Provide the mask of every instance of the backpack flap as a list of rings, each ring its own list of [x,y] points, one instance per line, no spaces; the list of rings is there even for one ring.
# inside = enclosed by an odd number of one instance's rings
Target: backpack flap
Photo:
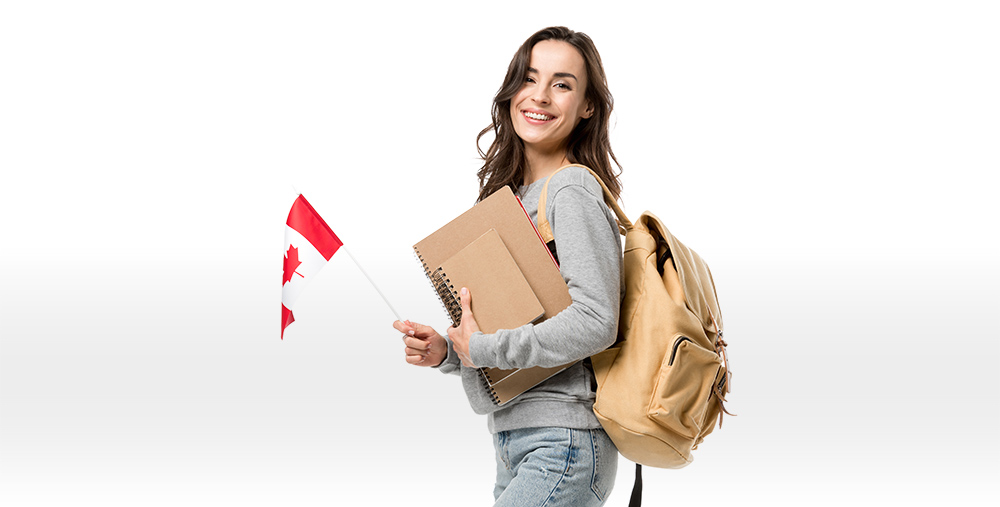
[[[655,237],[664,240],[669,248],[669,253],[684,293],[686,306],[701,321],[704,331],[710,338],[714,346],[715,337],[722,334],[722,318],[717,299],[714,283],[708,266],[699,255],[676,239],[658,217],[647,211],[639,219],[642,228]]]

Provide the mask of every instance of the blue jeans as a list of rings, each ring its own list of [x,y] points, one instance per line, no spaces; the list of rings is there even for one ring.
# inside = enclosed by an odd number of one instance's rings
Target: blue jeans
[[[494,494],[496,500],[495,507],[504,506],[529,507],[602,506],[613,488],[617,470],[618,451],[603,429],[586,430],[554,428],[534,428],[499,432],[494,436],[497,464],[497,476]]]

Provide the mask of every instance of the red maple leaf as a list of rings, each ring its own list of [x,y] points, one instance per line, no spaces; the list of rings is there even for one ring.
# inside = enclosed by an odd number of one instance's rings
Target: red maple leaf
[[[294,271],[302,264],[298,258],[298,248],[290,245],[288,250],[285,255],[284,260],[284,265],[283,284],[291,281],[293,272],[304,278],[304,276]]]

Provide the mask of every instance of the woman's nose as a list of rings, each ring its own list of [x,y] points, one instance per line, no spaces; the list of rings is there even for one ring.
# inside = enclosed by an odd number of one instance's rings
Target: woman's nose
[[[532,98],[533,101],[540,104],[548,104],[550,99],[547,88],[543,87],[538,87],[534,92]]]

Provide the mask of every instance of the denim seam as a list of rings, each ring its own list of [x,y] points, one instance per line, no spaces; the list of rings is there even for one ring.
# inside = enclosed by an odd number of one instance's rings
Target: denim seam
[[[575,452],[576,452],[574,444],[575,436],[575,430],[571,429],[568,429],[569,437],[569,444],[566,457],[566,465],[559,479],[550,491],[548,496],[541,506],[544,507],[552,500],[560,486],[572,467],[572,463],[575,458]]]
[[[601,490],[598,483],[598,478],[600,463],[598,444],[597,439],[594,434],[595,430],[589,430],[593,456],[593,467],[591,483],[591,490],[601,502],[605,502],[605,495]]]
[[[499,434],[501,437],[501,458],[504,463],[506,468],[508,471],[512,470],[512,467],[509,456],[509,447],[510,437],[509,432],[502,432]]]

